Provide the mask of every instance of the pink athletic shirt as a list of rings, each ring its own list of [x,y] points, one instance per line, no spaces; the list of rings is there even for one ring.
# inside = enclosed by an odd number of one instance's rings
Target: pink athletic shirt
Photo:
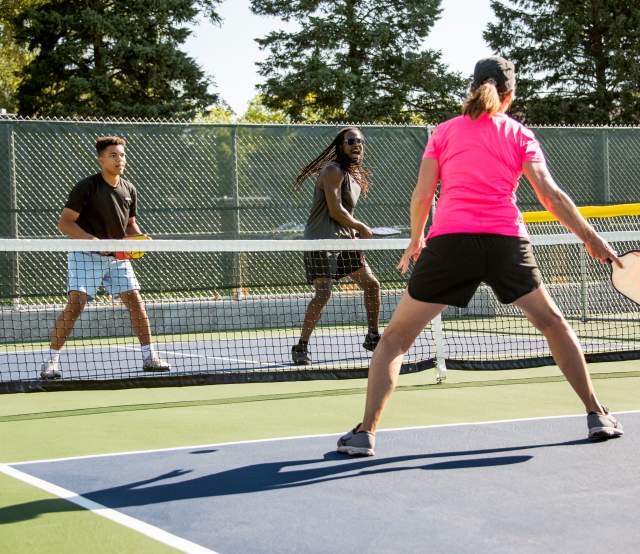
[[[521,214],[516,204],[516,191],[524,162],[545,162],[544,155],[532,131],[503,113],[498,113],[490,117],[485,113],[475,120],[467,116],[459,116],[439,124],[428,141],[423,157],[438,160],[439,166],[440,194],[435,213],[427,238],[452,233],[485,233],[525,237],[529,236]]]

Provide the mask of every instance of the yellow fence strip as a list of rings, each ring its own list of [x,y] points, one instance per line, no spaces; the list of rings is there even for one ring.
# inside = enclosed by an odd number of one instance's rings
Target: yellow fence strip
[[[627,216],[636,216],[640,215],[640,202],[633,204],[625,204],[601,206],[586,206],[577,208],[585,218],[605,218]],[[537,211],[535,212],[524,212],[523,215],[525,223],[535,223],[542,222],[555,221],[558,219],[548,211]]]

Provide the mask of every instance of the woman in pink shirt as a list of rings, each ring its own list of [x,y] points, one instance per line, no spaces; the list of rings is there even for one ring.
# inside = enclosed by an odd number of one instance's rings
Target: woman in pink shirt
[[[511,62],[496,56],[480,60],[476,65],[469,95],[463,106],[463,114],[439,125],[428,140],[411,203],[411,240],[397,267],[406,273],[410,259],[417,260],[408,286],[372,358],[369,373],[367,397],[363,422],[338,440],[338,451],[353,455],[373,455],[376,429],[386,403],[395,387],[403,357],[424,327],[448,305],[465,307],[482,281],[492,288],[500,302],[517,306],[546,338],[555,361],[585,406],[590,439],[603,439],[623,435],[622,426],[597,399],[577,337],[545,289],[534,257],[526,228],[515,200],[519,177],[524,172],[542,205],[582,240],[589,254],[600,262],[621,264],[616,254],[581,215],[572,201],[556,184],[548,171],[542,151],[533,133],[505,114],[513,100],[515,89],[515,70]],[[433,222],[425,243],[424,232],[438,181],[442,186]]]

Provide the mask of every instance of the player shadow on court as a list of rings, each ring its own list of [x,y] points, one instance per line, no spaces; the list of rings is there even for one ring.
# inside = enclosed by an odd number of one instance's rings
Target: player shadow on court
[[[415,470],[447,470],[496,467],[526,462],[532,459],[532,455],[518,455],[468,458],[425,464],[421,463],[401,466],[395,464],[458,456],[482,456],[553,447],[594,444],[587,439],[533,445],[385,457],[363,458],[350,458],[332,451],[319,458],[260,463],[236,467],[196,478],[160,484],[161,481],[183,477],[189,474],[192,470],[177,469],[151,478],[113,487],[82,493],[78,496],[112,509],[159,504],[173,501],[280,490],[366,476]],[[0,525],[33,519],[44,514],[77,511],[85,508],[60,499],[46,499],[0,508]],[[301,469],[290,469],[321,463],[339,461],[343,463]],[[56,483],[61,486],[70,487],[64,483]]]

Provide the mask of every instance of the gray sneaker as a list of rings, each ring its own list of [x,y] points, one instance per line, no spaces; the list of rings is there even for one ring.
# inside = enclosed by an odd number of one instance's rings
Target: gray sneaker
[[[155,355],[144,360],[143,365],[143,371],[148,372],[166,372],[170,371],[170,367],[169,363],[163,360],[159,356]]]
[[[55,362],[50,360],[41,365],[40,377],[44,380],[49,380],[58,379],[62,377],[62,373],[59,367],[59,362]]]
[[[375,455],[374,449],[375,447],[375,434],[370,432],[362,431],[356,431],[360,424],[358,424],[349,432],[340,438],[337,443],[337,452],[344,453],[353,456],[371,456]]]
[[[588,431],[588,438],[592,440],[606,440],[610,438],[615,438],[623,435],[623,429],[621,424],[616,418],[609,414],[608,410],[604,407],[605,411],[604,415],[593,412],[591,412],[587,415]]]

